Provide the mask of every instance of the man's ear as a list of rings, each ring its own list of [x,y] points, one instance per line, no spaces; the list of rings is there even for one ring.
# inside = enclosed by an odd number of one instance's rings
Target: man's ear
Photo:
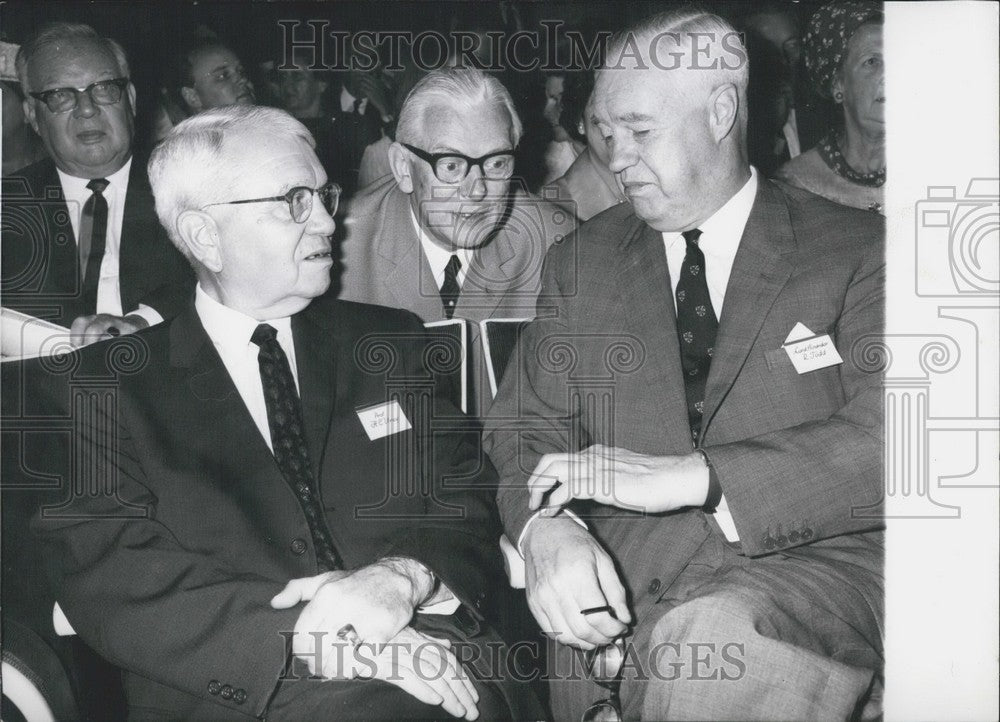
[[[730,134],[735,126],[739,115],[740,101],[739,94],[735,85],[728,83],[720,86],[712,92],[709,103],[710,115],[710,124],[714,139],[718,142]]]
[[[389,163],[394,177],[398,186],[403,192],[408,194],[413,192],[414,186],[411,174],[412,170],[410,161],[407,150],[398,142],[394,142],[390,146],[388,150]]]
[[[188,87],[180,87],[180,93],[182,98],[188,106],[190,110],[195,113],[199,112],[203,109],[203,105],[195,89]]]
[[[37,118],[36,117],[35,101],[31,98],[26,98],[22,103],[22,108],[25,116],[31,126],[36,133],[40,135]]]
[[[130,80],[127,87],[127,91],[130,102],[134,114],[136,107],[136,102],[137,96],[135,87]]]
[[[219,244],[219,229],[214,219],[205,212],[197,210],[188,210],[182,212],[177,218],[175,227],[178,234],[192,256],[201,265],[213,273],[219,273],[222,269],[222,262]]]

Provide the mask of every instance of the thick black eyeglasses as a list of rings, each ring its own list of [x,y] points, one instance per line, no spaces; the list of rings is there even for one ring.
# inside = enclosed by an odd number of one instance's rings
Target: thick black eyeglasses
[[[298,223],[305,223],[312,213],[314,195],[319,196],[327,212],[332,216],[336,213],[342,189],[338,184],[331,182],[315,189],[304,186],[293,187],[283,195],[270,197],[219,202],[207,204],[203,208],[220,205],[243,204],[266,202],[283,201],[287,203],[292,220]]]
[[[507,150],[489,154],[476,158],[472,158],[455,152],[443,153],[430,153],[421,149],[408,144],[402,143],[401,145],[432,166],[435,177],[440,181],[446,183],[457,183],[464,180],[471,168],[478,166],[485,178],[492,180],[506,180],[512,176],[514,168],[514,159],[513,150]]]
[[[96,105],[112,105],[117,103],[121,100],[122,94],[129,82],[129,78],[122,77],[112,79],[96,81],[85,88],[74,88],[70,87],[49,89],[44,91],[29,93],[32,97],[43,102],[51,113],[58,114],[69,112],[77,108],[80,96],[86,93],[92,103]]]

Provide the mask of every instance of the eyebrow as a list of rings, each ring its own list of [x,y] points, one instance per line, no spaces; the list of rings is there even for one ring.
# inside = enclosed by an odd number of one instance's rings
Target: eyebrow
[[[648,122],[654,120],[654,116],[635,112],[629,112],[618,117],[619,120],[625,122]]]

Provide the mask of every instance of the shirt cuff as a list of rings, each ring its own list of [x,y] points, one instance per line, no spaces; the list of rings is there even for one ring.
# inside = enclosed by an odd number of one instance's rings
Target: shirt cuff
[[[522,560],[524,559],[523,546],[523,541],[526,533],[530,525],[541,515],[544,510],[539,510],[534,513],[527,521],[522,529],[517,541],[516,549]],[[571,510],[564,508],[559,513],[569,517],[585,529],[588,529],[586,523],[581,519]]]
[[[447,587],[443,582],[439,582],[438,592],[448,593],[450,598],[428,605],[416,608],[418,613],[432,615],[451,615],[461,606],[461,602]]]
[[[164,320],[161,314],[151,307],[140,303],[137,308],[125,315],[127,316],[132,315],[138,316],[144,319],[150,327],[154,326],[160,323]]]
[[[714,513],[712,514],[721,529],[727,541],[732,542],[739,542],[740,538],[735,526],[734,521],[729,509],[725,496],[722,495]]]

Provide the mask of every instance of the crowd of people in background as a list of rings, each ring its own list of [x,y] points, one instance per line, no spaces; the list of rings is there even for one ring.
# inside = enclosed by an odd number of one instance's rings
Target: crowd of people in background
[[[728,7],[731,21],[744,35],[751,68],[749,142],[750,162],[762,172],[851,206],[881,211],[885,174],[881,10],[870,2],[839,3],[820,9],[818,5],[770,2]],[[396,117],[408,92],[425,71],[404,52],[395,66],[385,59],[369,70],[330,70],[314,63],[313,48],[296,47],[266,59],[241,57],[227,38],[233,29],[200,23],[185,36],[173,38],[166,58],[156,62],[156,83],[139,91],[156,99],[149,117],[138,124],[137,147],[148,151],[179,121],[200,111],[228,104],[259,104],[282,108],[304,123],[316,139],[320,158],[349,198],[359,189],[390,174],[387,149],[394,137]],[[588,129],[587,101],[593,84],[593,68],[560,60],[561,67],[489,69],[509,90],[525,129],[517,150],[517,174],[529,191],[575,207],[582,221],[623,199],[593,131]],[[512,4],[486,5],[479,12],[459,6],[442,34],[454,43],[445,66],[468,64],[471,58],[488,65],[490,43],[528,29],[527,10]],[[9,58],[4,75],[3,173],[8,176],[42,157],[43,148],[19,108],[23,95],[13,65],[17,37],[5,37],[4,54]],[[584,20],[575,28],[590,47],[603,31],[618,31],[612,17],[603,22]],[[476,37],[473,53],[463,53],[454,38]],[[572,60],[574,50],[562,39],[554,57]],[[244,28],[243,32],[274,33],[275,27]],[[539,57],[553,51],[539,47]]]

